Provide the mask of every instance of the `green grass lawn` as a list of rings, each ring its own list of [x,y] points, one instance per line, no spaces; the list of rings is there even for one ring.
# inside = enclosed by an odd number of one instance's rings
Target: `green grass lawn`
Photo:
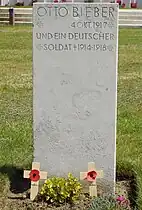
[[[8,173],[11,169],[11,165],[18,167],[25,167],[29,166],[32,160],[33,149],[32,134],[32,36],[31,29],[26,27],[16,28],[16,30],[12,28],[2,27],[0,28],[0,95],[0,167],[2,167],[2,172],[5,171],[3,168],[9,166]],[[3,188],[4,188],[6,192],[9,187],[9,181],[6,173],[2,173],[0,177],[0,184],[1,182],[3,187],[0,188],[0,192],[3,192]],[[10,173],[14,173],[14,171],[10,171]],[[2,30],[6,32],[1,32]]]
[[[33,153],[32,126],[32,35],[30,26],[14,27],[12,28],[4,26],[6,27],[0,27],[0,173],[0,194],[6,194],[9,188],[10,183],[7,174],[12,172],[14,177],[14,171],[12,171],[12,166],[19,168],[29,167],[32,161]],[[118,86],[118,101],[117,146],[117,170],[118,174],[131,175],[135,176],[137,182],[138,192],[137,202],[140,210],[142,209],[142,29],[120,29],[119,38],[119,63]]]
[[[118,92],[118,121],[117,126],[118,124],[117,131],[117,169],[118,173],[123,174],[134,175],[136,178],[138,190],[138,197],[137,202],[139,206],[139,209],[142,209],[142,166],[141,168],[142,160],[142,58],[141,60],[142,54],[142,29],[121,29],[119,36],[119,57]]]

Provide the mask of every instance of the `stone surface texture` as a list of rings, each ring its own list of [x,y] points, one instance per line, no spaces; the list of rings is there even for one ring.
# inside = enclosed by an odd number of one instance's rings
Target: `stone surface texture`
[[[113,182],[115,178],[116,152],[116,119],[117,89],[118,31],[118,4],[83,3],[73,4],[50,4],[36,3],[33,7],[33,106],[34,152],[34,161],[41,162],[41,169],[47,171],[49,176],[55,175],[58,176],[66,176],[69,171],[79,178],[80,172],[86,171],[88,162],[95,162],[97,169],[104,171],[104,180]]]

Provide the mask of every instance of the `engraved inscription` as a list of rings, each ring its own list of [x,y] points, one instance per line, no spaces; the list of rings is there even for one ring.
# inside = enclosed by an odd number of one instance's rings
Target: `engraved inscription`
[[[68,26],[68,31],[64,32],[53,31],[47,31],[45,30],[39,31],[34,34],[36,41],[36,49],[41,52],[43,51],[46,52],[72,52],[70,51],[77,52],[101,52],[105,53],[110,52],[115,52],[115,46],[110,42],[116,39],[115,35],[109,30],[115,27],[113,23],[115,18],[114,12],[116,12],[112,6],[108,7],[104,6],[100,7],[96,6],[83,6],[85,7],[72,6],[70,9],[67,5],[60,6],[62,5],[47,5],[45,6],[41,6],[37,8],[37,14],[38,18],[37,20],[36,27],[43,29],[43,23],[42,19],[46,17],[52,17],[57,19],[61,18],[62,19],[67,19],[69,15],[72,17],[72,21],[69,21]],[[93,32],[88,32],[88,29],[93,29]],[[81,19],[86,16],[86,21],[85,19]],[[80,30],[84,30],[84,32],[80,32]],[[97,19],[100,18],[100,21]]]
[[[89,19],[102,17],[103,18],[115,18],[114,15],[114,7],[110,6],[111,7],[101,6],[103,7],[94,6],[90,6],[82,7],[72,6],[71,11],[69,11],[68,6],[67,8],[64,4],[63,6],[59,5],[53,6],[48,5],[45,7],[46,6],[42,6],[38,7],[37,11],[37,15],[40,17],[48,16],[49,17],[59,17],[64,18],[68,16],[75,17],[75,18],[77,17],[81,18],[82,16],[85,17],[85,16]]]

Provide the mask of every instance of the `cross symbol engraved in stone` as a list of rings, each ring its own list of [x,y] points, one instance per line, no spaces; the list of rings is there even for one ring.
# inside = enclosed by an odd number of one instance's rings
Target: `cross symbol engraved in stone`
[[[47,172],[40,171],[40,163],[34,162],[32,164],[32,169],[31,171],[25,170],[24,171],[24,178],[27,178],[31,180],[31,186],[30,199],[33,200],[34,200],[38,193],[39,187],[39,180],[42,180],[47,179]]]
[[[77,47],[74,43],[73,49],[74,48],[75,51],[77,49]]]
[[[92,184],[89,188],[89,193],[91,197],[95,197],[93,196],[97,197],[97,186],[96,179],[99,178],[103,178],[103,172],[102,170],[98,171],[97,171],[95,167],[95,163],[93,162],[89,162],[88,165],[88,172],[80,172],[80,180],[87,180],[87,181],[92,183]]]

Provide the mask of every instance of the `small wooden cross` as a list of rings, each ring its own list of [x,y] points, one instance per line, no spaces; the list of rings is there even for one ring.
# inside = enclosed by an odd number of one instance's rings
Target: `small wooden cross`
[[[96,179],[99,178],[103,178],[103,172],[102,170],[98,171],[97,171],[95,167],[95,163],[93,162],[89,162],[88,165],[88,172],[80,172],[80,180],[86,180],[92,183],[91,187],[90,185],[89,188],[89,193],[91,197],[95,197],[93,196],[97,197],[97,186]]]
[[[24,178],[27,178],[31,180],[31,188],[30,199],[33,201],[37,195],[38,194],[39,186],[39,180],[40,180],[44,179],[43,180],[47,178],[47,172],[44,172],[40,171],[40,163],[34,162],[32,164],[32,169],[31,171],[25,170],[24,171]]]

